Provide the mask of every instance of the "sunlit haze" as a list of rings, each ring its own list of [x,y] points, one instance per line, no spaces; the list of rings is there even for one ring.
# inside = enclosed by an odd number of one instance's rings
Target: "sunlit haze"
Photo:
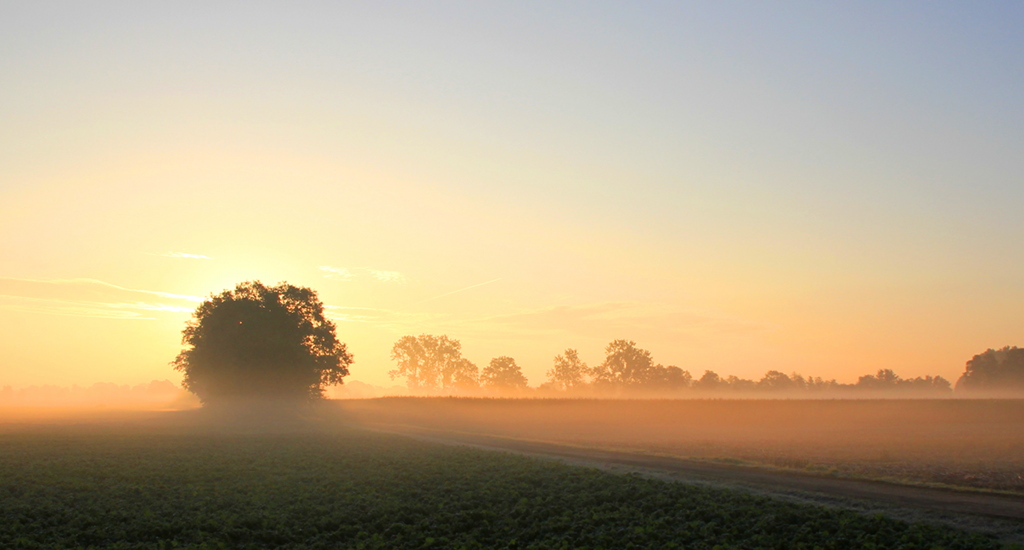
[[[390,387],[390,346],[403,335],[446,334],[461,341],[464,356],[483,367],[494,356],[513,356],[533,387],[543,382],[554,356],[571,347],[595,365],[612,339],[632,339],[662,364],[757,379],[769,369],[848,381],[886,367],[905,377],[937,374],[954,381],[974,353],[1024,342],[1024,215],[1024,70],[1024,4],[1012,2],[715,3],[274,3],[5,2],[0,14],[0,386],[127,384],[182,378],[169,364],[181,349],[181,330],[201,299],[248,280],[309,286],[318,292],[355,360],[348,380]]]

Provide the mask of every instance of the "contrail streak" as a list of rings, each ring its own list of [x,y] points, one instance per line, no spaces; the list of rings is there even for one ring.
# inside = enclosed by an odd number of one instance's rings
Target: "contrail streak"
[[[431,301],[448,296],[485,285],[502,280],[502,278],[497,278],[492,280],[476,284],[456,290],[439,295],[416,302],[411,305],[416,305]]]
[[[205,298],[195,296],[148,290],[128,288],[96,279],[87,278],[57,279],[45,280],[24,278],[8,277],[0,277],[0,280],[5,280],[59,285],[68,284],[76,284],[85,283],[98,285],[125,291],[155,295],[167,298],[178,299],[197,302],[203,302]]]

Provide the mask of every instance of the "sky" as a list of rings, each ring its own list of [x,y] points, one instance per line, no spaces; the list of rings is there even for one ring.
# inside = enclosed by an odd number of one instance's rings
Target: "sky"
[[[854,382],[858,376],[889,367],[902,376],[941,375],[955,382],[970,357],[989,348],[1024,344],[1024,64],[1024,4],[1017,2],[664,2],[0,2],[0,386],[126,384],[181,378],[168,364],[181,349],[181,330],[202,299],[249,279],[316,289],[355,359],[349,379],[389,386],[390,348],[404,334],[448,334],[480,367],[501,354],[515,357],[533,386],[543,382],[554,356],[571,347],[593,365],[613,339],[633,339],[661,364],[757,379],[769,369]]]

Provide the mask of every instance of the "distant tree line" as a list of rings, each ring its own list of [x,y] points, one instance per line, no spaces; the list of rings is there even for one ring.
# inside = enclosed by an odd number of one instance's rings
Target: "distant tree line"
[[[501,391],[519,391],[527,389],[527,379],[513,358],[507,356],[495,357],[481,371],[476,364],[461,356],[461,342],[444,335],[439,336],[423,334],[418,336],[405,336],[398,340],[392,348],[391,356],[398,366],[388,374],[393,378],[404,377],[410,390],[418,391],[472,392],[481,389]]]
[[[327,386],[340,385],[354,360],[346,345],[337,338],[335,324],[324,315],[324,307],[314,290],[284,283],[269,287],[258,281],[247,281],[209,297],[198,306],[182,333],[184,348],[171,364],[183,374],[182,385],[203,403],[235,405],[273,401],[299,403],[321,399]],[[572,347],[554,357],[545,382],[533,389],[512,356],[493,357],[482,369],[462,354],[461,342],[446,335],[403,336],[393,346],[391,356],[397,367],[388,373],[394,378],[404,378],[410,390],[424,394],[453,393],[469,395],[564,394],[601,396],[628,395],[677,396],[684,392],[703,393],[769,392],[778,395],[848,392],[876,393],[897,391],[941,395],[954,391],[950,382],[938,375],[904,379],[888,368],[860,377],[854,385],[770,369],[757,381],[706,370],[698,377],[678,366],[657,364],[649,351],[628,340],[614,340],[606,346],[603,362],[589,367]],[[965,371],[955,384],[958,395],[1024,394],[1024,350],[1013,347],[987,350],[967,362]],[[0,400],[9,402],[16,397],[12,387],[0,387]],[[91,393],[110,393],[111,389],[97,386]]]
[[[324,307],[314,290],[284,283],[269,287],[258,281],[247,281],[209,297],[198,306],[182,333],[184,348],[171,364],[184,375],[182,385],[203,403],[232,405],[273,401],[299,403],[321,399],[327,386],[340,385],[354,360],[346,345],[337,338],[335,325],[324,315]],[[564,394],[601,396],[628,395],[677,396],[685,392],[710,394],[767,392],[777,395],[805,395],[813,393],[859,392],[863,395],[897,391],[936,395],[951,394],[952,383],[938,375],[904,379],[888,368],[860,377],[854,385],[770,369],[758,381],[706,370],[698,377],[678,366],[657,364],[651,353],[629,340],[615,340],[607,344],[603,361],[589,367],[572,347],[554,357],[545,382],[532,389],[516,360],[509,356],[494,357],[482,368],[463,356],[461,342],[446,335],[403,336],[393,346],[391,356],[397,367],[389,373],[393,379],[403,377],[411,391],[424,394],[453,393],[468,395]],[[956,393],[965,395],[1024,394],[1024,350],[1013,347],[987,350],[967,361],[965,373],[956,382]],[[15,396],[12,387],[0,387],[0,400],[10,402]]]
[[[175,401],[184,401],[187,394],[170,380],[154,380],[150,382],[133,386],[110,383],[96,383],[89,386],[79,386],[33,385],[16,389],[9,385],[0,387],[0,405],[63,406],[144,404],[166,404]]]
[[[770,370],[759,380],[746,379],[731,375],[724,377],[708,369],[696,379],[689,371],[676,366],[656,363],[651,353],[630,340],[614,340],[606,346],[604,361],[592,367],[582,361],[577,350],[571,348],[556,356],[546,374],[547,380],[535,388],[529,388],[527,379],[513,358],[506,356],[495,357],[482,369],[461,355],[461,342],[448,337],[423,334],[419,336],[405,336],[395,343],[391,355],[398,367],[389,373],[392,378],[405,378],[409,388],[413,391],[473,394],[481,393],[522,394],[528,391],[544,394],[563,393],[581,395],[647,394],[667,396],[685,392],[706,393],[841,394],[876,394],[892,392],[939,396],[952,394],[954,385],[941,376],[902,378],[890,369],[880,369],[876,373],[862,376],[854,384],[843,384],[835,380]],[[968,361],[966,371],[956,384],[957,394],[988,390],[1024,390],[1024,349],[1007,347],[1000,350],[989,350]]]

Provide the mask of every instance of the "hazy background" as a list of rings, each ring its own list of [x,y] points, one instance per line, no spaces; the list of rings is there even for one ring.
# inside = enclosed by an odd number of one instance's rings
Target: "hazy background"
[[[201,298],[249,279],[309,286],[319,291],[356,359],[350,379],[390,387],[388,349],[402,334],[445,333],[462,341],[464,355],[481,366],[497,355],[514,356],[533,386],[541,382],[553,356],[570,346],[595,365],[612,338],[634,339],[661,363],[757,379],[769,368],[852,381],[859,375],[890,367],[905,377],[936,373],[954,381],[975,352],[1022,342],[1021,308],[1024,303],[1024,154],[1023,5],[1015,2],[785,3],[385,3],[362,4],[227,2],[0,2],[0,385],[137,385],[180,376],[167,365],[180,349],[180,330]]]

